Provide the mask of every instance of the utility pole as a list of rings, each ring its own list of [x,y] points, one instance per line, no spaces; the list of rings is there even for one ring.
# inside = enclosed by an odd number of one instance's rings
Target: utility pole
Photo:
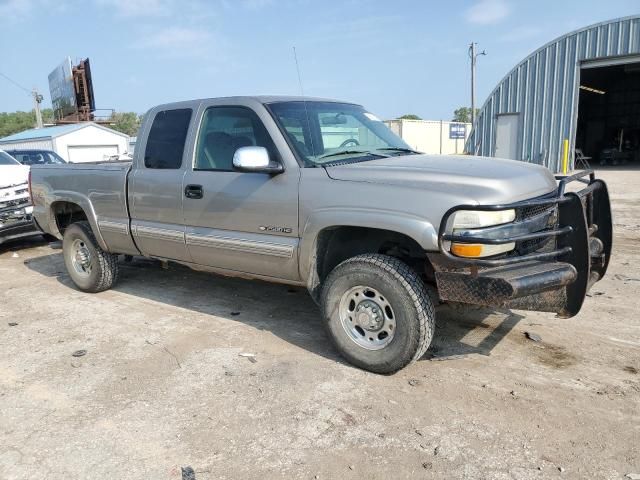
[[[34,87],[31,93],[33,97],[34,103],[34,107],[36,118],[36,128],[43,128],[43,122],[40,107],[41,102],[42,102],[44,97],[40,94],[38,92]]]
[[[469,56],[471,60],[471,123],[473,128],[475,121],[475,78],[477,57],[481,55],[486,55],[486,52],[483,50],[482,52],[476,53],[476,49],[477,43],[471,42],[469,49]]]

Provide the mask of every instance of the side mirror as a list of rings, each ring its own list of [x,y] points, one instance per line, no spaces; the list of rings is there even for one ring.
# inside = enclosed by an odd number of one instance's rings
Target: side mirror
[[[269,155],[266,148],[257,146],[240,147],[235,153],[233,157],[233,166],[235,171],[275,174],[282,173],[284,170],[281,164],[270,161]]]

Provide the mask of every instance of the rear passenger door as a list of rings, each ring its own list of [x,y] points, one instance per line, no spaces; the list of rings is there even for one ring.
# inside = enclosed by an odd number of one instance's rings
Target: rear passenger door
[[[140,145],[141,153],[136,156],[136,167],[133,171],[129,194],[132,233],[138,247],[144,255],[184,261],[190,261],[185,242],[185,229],[183,224],[182,205],[183,198],[182,183],[185,167],[185,146],[193,112],[192,108],[178,108],[156,112],[144,145]]]
[[[195,263],[224,269],[287,279],[298,279],[297,258],[298,236],[298,198],[299,170],[291,168],[277,174],[234,172],[232,162],[235,151],[239,148],[249,146],[261,146],[266,148],[272,161],[283,162],[265,125],[254,110],[247,107],[233,106],[210,106],[202,112],[196,140],[193,164],[185,171],[184,184],[185,195],[183,206],[187,249]],[[199,191],[198,195],[186,194],[191,191]]]

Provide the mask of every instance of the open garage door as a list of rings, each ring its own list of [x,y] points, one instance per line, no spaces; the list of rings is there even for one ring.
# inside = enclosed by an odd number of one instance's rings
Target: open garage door
[[[640,58],[633,62],[626,58],[624,64],[619,61],[609,65],[598,63],[583,65],[581,70],[577,128],[576,135],[576,169],[586,166],[580,164],[580,154],[587,157],[587,161],[591,166],[604,165],[618,165],[631,164],[640,165]]]
[[[119,153],[118,145],[103,145],[81,146],[70,146],[68,148],[68,160],[73,163],[96,162],[108,160],[109,156],[118,155]]]

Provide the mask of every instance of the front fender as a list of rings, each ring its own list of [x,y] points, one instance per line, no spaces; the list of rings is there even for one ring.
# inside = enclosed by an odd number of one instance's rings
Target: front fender
[[[432,223],[423,218],[403,212],[377,209],[355,208],[328,208],[313,212],[308,218],[301,233],[300,256],[300,272],[301,278],[306,279],[309,287],[313,287],[314,266],[316,262],[316,248],[318,236],[324,229],[343,226],[372,228],[391,231],[406,235],[415,241],[426,251],[438,251],[438,237],[437,232]]]

